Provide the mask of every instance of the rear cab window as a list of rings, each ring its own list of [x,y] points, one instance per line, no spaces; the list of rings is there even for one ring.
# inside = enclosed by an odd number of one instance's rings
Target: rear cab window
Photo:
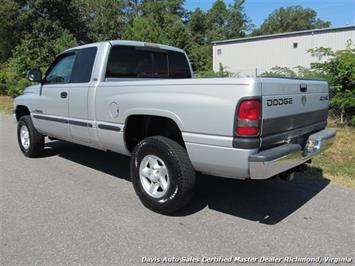
[[[189,64],[186,57],[184,53],[173,51],[168,51],[169,65],[169,77],[172,78],[191,78],[191,72]]]
[[[184,53],[161,49],[148,47],[141,47],[120,45],[112,46],[107,65],[105,77],[109,79],[124,78],[191,78],[190,66]]]

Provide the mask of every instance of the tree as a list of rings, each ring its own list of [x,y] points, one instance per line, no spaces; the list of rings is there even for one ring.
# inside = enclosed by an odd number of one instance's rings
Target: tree
[[[189,49],[187,54],[188,54],[190,61],[192,66],[195,71],[200,72],[212,71],[212,55],[211,57],[212,51],[212,46],[210,45],[199,45],[194,43]]]
[[[17,45],[13,51],[13,56],[5,63],[0,68],[0,87],[7,87],[7,94],[15,96],[20,94],[25,87],[31,83],[25,79],[27,70],[32,69],[39,69],[45,72],[57,53],[58,54],[68,48],[76,46],[77,44],[76,40],[73,35],[66,31],[64,31],[61,36],[50,43],[51,47],[42,47],[37,45],[36,41],[29,39],[22,40],[19,45]]]
[[[141,5],[141,12],[143,17],[149,17],[155,20],[159,24],[161,28],[164,28],[166,24],[168,18],[173,18],[177,19],[182,20],[187,11],[183,7],[184,0],[142,0]]]
[[[191,44],[188,51],[189,58],[192,65],[193,69],[203,73],[212,69],[212,56],[211,58],[212,51],[212,47],[210,43],[208,43],[207,36],[207,14],[203,11],[198,8],[189,14],[189,19],[187,23],[187,27],[191,35]]]
[[[191,33],[188,29],[182,22],[182,21],[173,17],[167,19],[166,23],[166,27],[163,29],[167,40],[167,44],[178,47],[185,50],[189,50],[189,48],[192,43],[192,38]]]
[[[276,10],[271,13],[268,18],[264,21],[260,27],[252,32],[253,36],[260,35],[271,34],[304,30],[319,28],[327,28],[332,24],[328,21],[324,21],[318,18],[317,17],[317,13],[312,9],[308,8],[304,9],[303,7],[299,6],[291,6],[285,8],[283,7]]]
[[[131,25],[128,25],[123,33],[123,37],[124,39],[141,41],[150,42],[155,42],[164,43],[166,40],[161,28],[159,26],[153,19],[149,18],[139,17],[135,17],[132,22]]]
[[[27,0],[23,9],[24,9],[25,23],[25,39],[36,39],[37,41],[41,41],[45,39],[54,39],[60,37],[63,32],[66,31],[73,35],[77,39],[79,43],[85,43],[89,41],[88,34],[88,26],[84,16],[81,15],[79,2],[74,0],[50,0],[52,1],[44,0]]]
[[[128,23],[132,21],[135,18],[139,16],[141,16],[142,2],[144,0],[123,0],[123,11],[126,15],[126,22]]]
[[[132,13],[137,14],[125,29],[124,38],[129,39],[144,41],[165,43],[174,46],[184,49],[189,49],[192,40],[190,32],[183,22],[184,16],[186,12],[183,6],[183,0],[169,0],[165,1],[159,0],[143,0],[142,2],[134,1],[134,7],[138,7],[140,8]]]
[[[24,10],[22,15],[25,22],[23,35],[17,46],[12,50],[13,54],[13,63],[17,65],[18,73],[22,73],[26,70],[33,67],[43,68],[49,65],[57,54],[72,45],[78,43],[84,43],[89,41],[87,32],[88,30],[85,22],[80,15],[79,9],[75,2],[70,0],[66,1],[56,0],[46,1],[48,0],[28,0],[22,8]]]
[[[207,42],[210,42],[216,40],[220,40],[225,39],[227,38],[225,29],[227,22],[228,13],[227,8],[225,4],[222,0],[216,0],[211,8],[211,9],[208,10],[207,15],[207,20],[206,22],[208,31],[207,32]]]
[[[261,76],[274,77],[295,77],[297,76],[296,72],[291,69],[287,67],[283,67],[275,66],[276,67],[272,67],[269,71],[264,71],[266,72],[261,73]]]
[[[208,71],[212,69],[212,52],[211,41],[242,37],[246,35],[246,31],[250,29],[251,25],[250,21],[246,15],[243,6],[245,0],[234,0],[233,4],[226,6],[223,0],[216,0],[211,8],[206,13],[200,9],[197,9],[189,14],[189,18],[187,25],[191,33],[192,44],[188,50],[194,70],[212,73],[214,76],[214,72]]]
[[[196,44],[200,45],[205,44],[206,40],[206,33],[207,27],[206,23],[207,21],[207,17],[205,12],[198,8],[197,9],[189,14],[189,20],[187,24],[188,27],[192,35],[193,40]]]
[[[238,38],[245,37],[246,33],[246,31],[249,31],[253,26],[250,20],[245,13],[243,5],[245,1],[246,0],[235,0],[233,4],[229,6],[228,11],[228,15],[225,28],[226,34],[227,39]]]
[[[107,40],[121,39],[122,37],[127,18],[124,13],[124,8],[126,7],[122,1],[114,0],[76,0],[76,4],[79,8],[80,12],[80,15],[85,22],[88,28],[87,31],[87,37],[90,42],[104,41]]]
[[[22,26],[21,38],[16,40],[17,45],[11,50],[12,57],[1,65],[0,82],[0,86],[6,86],[8,94],[15,95],[21,92],[28,82],[25,79],[26,71],[32,68],[38,68],[44,71],[54,59],[57,54],[70,47],[77,45],[78,42],[84,42],[88,40],[86,25],[79,15],[79,10],[73,1],[67,1],[53,0],[49,1],[43,0],[31,0],[27,1],[23,1],[22,5],[18,5]]]
[[[343,118],[345,113],[348,113],[352,122],[355,126],[355,51],[355,47],[350,39],[347,44],[347,48],[344,50],[340,50],[335,52],[328,48],[323,47],[312,49],[309,51],[313,56],[318,58],[319,61],[311,64],[311,70],[315,71],[327,79],[330,87],[330,90],[334,96],[330,101],[330,105],[341,109],[341,122],[345,122]]]
[[[247,31],[251,29],[251,23],[245,13],[243,6],[245,0],[234,0],[233,4],[232,4],[227,7],[222,0],[216,0],[211,8],[207,13],[207,37],[208,41],[212,41],[226,39],[245,37]]]
[[[355,90],[355,48],[351,40],[348,40],[347,45],[345,50],[340,50],[335,52],[328,48],[324,48],[322,47],[309,50],[313,57],[317,57],[319,61],[311,64],[311,69],[315,70],[321,73],[326,77],[327,77],[328,81],[331,86],[340,86],[343,91],[348,91]]]
[[[24,18],[24,13],[22,9],[25,1],[19,1],[10,0],[6,1],[2,1],[0,7],[0,64],[4,62],[11,56],[11,52],[12,48],[16,46],[21,38],[24,32],[24,25],[25,27]]]

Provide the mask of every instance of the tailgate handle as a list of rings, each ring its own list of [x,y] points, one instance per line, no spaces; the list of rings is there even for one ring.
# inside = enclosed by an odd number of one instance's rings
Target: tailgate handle
[[[304,84],[300,84],[300,91],[303,92],[307,92],[307,84],[303,83]]]

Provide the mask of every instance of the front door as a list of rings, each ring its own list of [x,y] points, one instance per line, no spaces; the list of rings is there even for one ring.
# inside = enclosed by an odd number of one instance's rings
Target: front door
[[[41,132],[47,135],[61,139],[69,139],[69,126],[68,121],[69,103],[68,99],[69,95],[69,89],[70,79],[76,55],[75,53],[66,53],[59,56],[54,62],[48,70],[42,84],[39,100],[34,109],[33,117],[36,128]]]

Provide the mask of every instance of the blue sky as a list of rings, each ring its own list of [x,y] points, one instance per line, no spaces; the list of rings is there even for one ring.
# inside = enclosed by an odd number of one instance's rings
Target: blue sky
[[[330,21],[333,27],[349,25],[355,25],[355,0],[280,0],[246,0],[244,5],[246,13],[255,25],[258,26],[265,20],[272,11],[283,6],[300,5],[305,8],[313,8],[317,13],[319,18]],[[214,2],[214,0],[185,0],[185,8],[191,11],[199,7],[204,10],[208,10]],[[227,4],[233,3],[233,0],[223,0]]]

